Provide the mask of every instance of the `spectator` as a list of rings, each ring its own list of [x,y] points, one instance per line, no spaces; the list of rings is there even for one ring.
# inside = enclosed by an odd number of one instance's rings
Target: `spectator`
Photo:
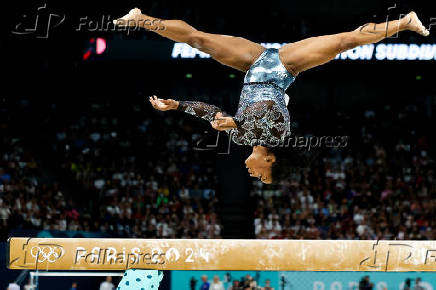
[[[78,288],[78,283],[77,282],[73,282],[71,287],[70,290],[77,290]]]
[[[426,289],[422,286],[421,285],[421,278],[419,277],[418,276],[415,280],[415,284],[413,288],[413,290],[424,290]]]
[[[243,284],[244,287],[251,287],[252,280],[253,281],[254,281],[253,277],[251,275],[247,274],[244,279],[242,284]]]
[[[210,283],[208,281],[208,277],[206,275],[202,275],[201,280],[202,280],[202,284],[201,285],[200,290],[209,290],[210,288]]]
[[[232,284],[228,289],[229,290],[240,290],[243,288],[241,288],[239,280],[234,280]]]
[[[373,283],[370,282],[370,277],[368,276],[364,276],[359,283],[359,290],[372,290],[373,288]]]
[[[268,278],[265,282],[265,286],[261,289],[264,290],[274,290],[273,286],[272,288],[270,284],[272,283],[271,282]]]
[[[198,281],[199,280],[196,280],[194,276],[193,276],[190,281],[190,288],[191,290],[195,290],[196,289],[196,285]]]
[[[100,286],[100,290],[113,290],[115,287],[113,283],[112,282],[112,278],[111,276],[107,276],[105,281],[101,282]]]
[[[32,285],[32,281],[31,278],[29,278],[27,283],[28,284],[24,285],[24,290],[36,290],[33,288],[35,288],[33,284]]]
[[[212,284],[211,284],[209,289],[212,290],[225,290],[224,287],[223,283],[222,283],[217,275],[216,274],[213,278],[213,280]]]
[[[11,282],[8,286],[7,290],[20,290],[20,286],[14,282],[12,284]]]
[[[403,290],[412,290],[411,285],[411,279],[409,278],[408,277],[404,283]]]

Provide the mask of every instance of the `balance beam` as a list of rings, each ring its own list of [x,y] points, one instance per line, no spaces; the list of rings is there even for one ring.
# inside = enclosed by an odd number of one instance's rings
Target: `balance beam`
[[[391,271],[395,272],[412,271],[436,271],[436,241],[404,241],[296,240],[235,240],[165,239],[96,239],[74,238],[17,238],[13,237],[8,240],[8,250],[7,257],[9,269],[58,270],[116,270],[139,269],[176,270],[245,270],[268,271]]]

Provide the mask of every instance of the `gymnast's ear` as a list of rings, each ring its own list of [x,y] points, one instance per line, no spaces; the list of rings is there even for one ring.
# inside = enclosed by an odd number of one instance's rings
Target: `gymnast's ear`
[[[276,160],[276,156],[272,153],[268,153],[265,158],[265,161],[269,163],[274,163]]]

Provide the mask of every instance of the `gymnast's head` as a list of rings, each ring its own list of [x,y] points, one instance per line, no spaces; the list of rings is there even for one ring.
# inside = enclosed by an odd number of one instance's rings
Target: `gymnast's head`
[[[267,184],[277,184],[282,180],[290,176],[291,172],[304,166],[303,162],[302,153],[300,150],[294,150],[289,147],[274,147],[254,146],[250,155],[245,161],[246,168],[251,177],[256,177],[264,183]]]
[[[261,146],[254,146],[252,152],[245,161],[245,164],[251,177],[255,177],[262,181],[263,183],[270,184],[272,183],[272,166],[276,161],[276,157],[267,147]]]

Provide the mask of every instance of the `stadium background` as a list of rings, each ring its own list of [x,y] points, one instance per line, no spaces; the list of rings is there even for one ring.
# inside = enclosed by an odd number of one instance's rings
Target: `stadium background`
[[[243,74],[205,58],[184,59],[171,57],[173,43],[149,32],[91,31],[90,27],[77,30],[82,17],[98,22],[104,14],[116,18],[136,6],[156,17],[183,19],[197,28],[208,32],[242,36],[257,42],[268,43],[293,42],[306,37],[350,30],[370,21],[382,22],[414,9],[427,26],[436,14],[432,1],[274,1],[267,6],[254,3],[150,1],[146,3],[131,1],[116,3],[76,1],[72,3],[15,1],[3,18],[1,49],[4,63],[3,92],[1,96],[0,231],[2,243],[11,235],[142,237],[234,238],[411,239],[434,239],[436,230],[433,215],[435,204],[434,157],[434,111],[436,103],[434,81],[434,60],[336,60],[329,64],[301,74],[288,91],[293,126],[297,135],[348,136],[350,143],[342,150],[321,149],[312,151],[311,173],[303,176],[296,174],[279,186],[263,186],[247,176],[243,161],[249,153],[248,148],[231,146],[231,154],[217,154],[226,150],[225,135],[215,150],[195,150],[214,143],[216,136],[209,125],[176,112],[164,113],[154,112],[145,99],[152,94],[184,100],[201,100],[218,105],[231,114],[236,110]],[[428,39],[408,32],[382,43],[436,44],[433,28]],[[38,12],[41,20],[36,33],[18,34],[17,24],[30,25]],[[65,20],[57,27],[50,27],[47,39],[46,22],[51,14],[65,15]],[[19,275],[1,267],[0,289]],[[100,55],[101,46],[104,41],[106,48]],[[36,12],[44,3],[47,8]]]

